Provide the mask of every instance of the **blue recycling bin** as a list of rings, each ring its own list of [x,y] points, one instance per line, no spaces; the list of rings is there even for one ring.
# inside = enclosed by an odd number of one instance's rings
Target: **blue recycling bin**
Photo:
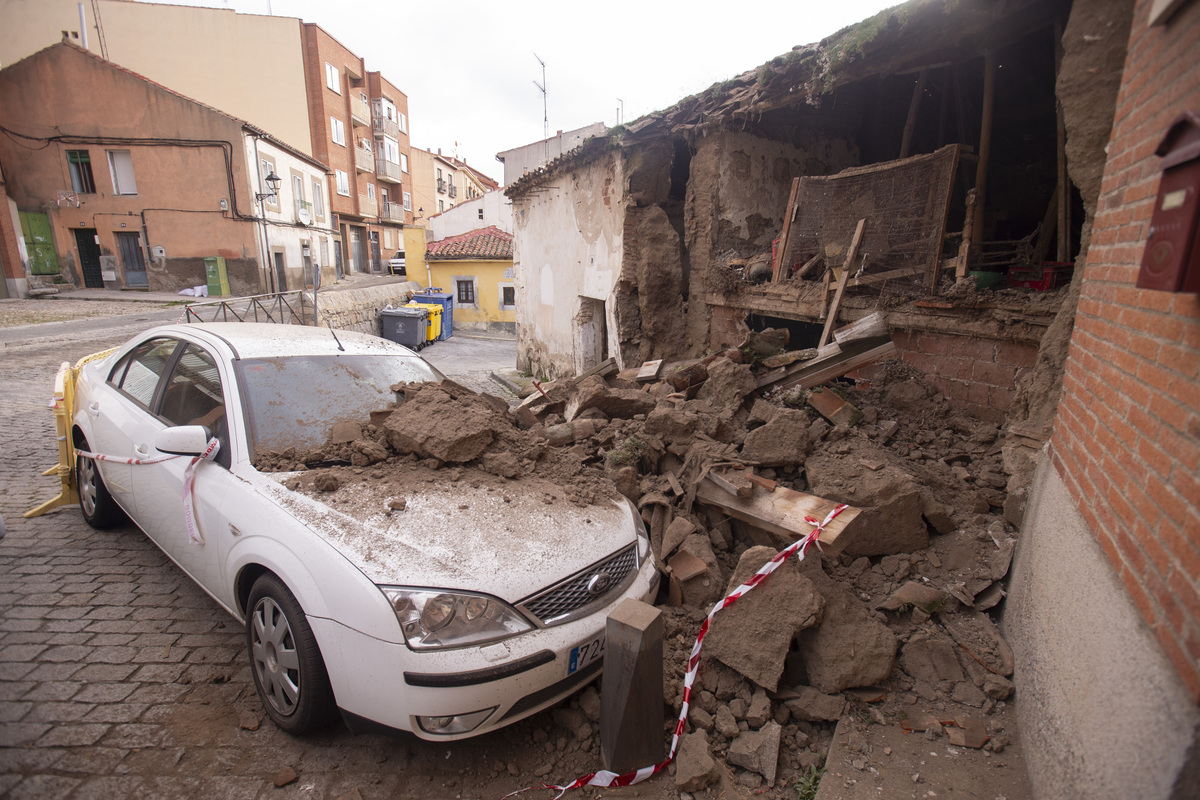
[[[443,308],[441,332],[438,341],[447,339],[453,334],[453,296],[438,287],[429,287],[429,288],[414,294],[411,302],[421,303],[440,304]]]

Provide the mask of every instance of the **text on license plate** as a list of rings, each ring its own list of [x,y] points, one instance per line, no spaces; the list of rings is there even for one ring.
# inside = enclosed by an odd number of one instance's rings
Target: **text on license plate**
[[[603,656],[605,641],[603,634],[573,648],[570,652],[568,674],[572,674]]]

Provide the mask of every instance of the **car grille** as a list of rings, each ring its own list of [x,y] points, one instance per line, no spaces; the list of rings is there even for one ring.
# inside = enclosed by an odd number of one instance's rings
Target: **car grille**
[[[520,603],[520,607],[544,625],[558,624],[566,621],[583,608],[603,601],[617,591],[621,590],[637,565],[637,548],[634,544],[579,572],[557,585]],[[594,579],[603,574],[608,576],[607,586],[597,594],[590,590]]]

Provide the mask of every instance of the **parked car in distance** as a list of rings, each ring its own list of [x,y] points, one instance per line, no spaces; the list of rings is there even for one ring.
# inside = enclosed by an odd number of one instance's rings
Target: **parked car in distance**
[[[265,711],[282,730],[298,735],[320,728],[338,714],[353,731],[407,731],[428,740],[457,740],[499,728],[546,708],[591,681],[601,670],[606,617],[624,598],[652,599],[658,577],[641,517],[627,500],[580,506],[458,484],[411,483],[402,513],[390,513],[386,496],[357,512],[285,486],[298,472],[261,472],[252,465],[256,454],[325,445],[336,422],[364,420],[396,398],[396,384],[441,381],[444,376],[411,350],[375,336],[308,327],[247,323],[206,323],[153,328],[79,369],[72,424],[80,505],[86,522],[99,529],[132,519],[174,563],[245,626],[251,673]],[[215,459],[197,461],[213,437],[220,443]],[[194,526],[184,513],[190,471]]]
[[[389,273],[393,275],[406,276],[406,272],[405,251],[401,250],[396,250],[388,261],[388,265]]]

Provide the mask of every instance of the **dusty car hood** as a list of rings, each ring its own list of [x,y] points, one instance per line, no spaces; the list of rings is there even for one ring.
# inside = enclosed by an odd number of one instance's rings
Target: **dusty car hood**
[[[497,493],[464,485],[428,488],[405,494],[405,510],[388,512],[389,496],[369,496],[370,486],[339,488],[339,502],[354,510],[336,508],[306,494],[281,485],[291,474],[275,472],[260,484],[260,491],[343,554],[375,583],[480,591],[514,603],[571,575],[637,539],[632,512],[624,502],[580,507],[560,498],[548,502],[543,494],[508,494],[508,501]]]

